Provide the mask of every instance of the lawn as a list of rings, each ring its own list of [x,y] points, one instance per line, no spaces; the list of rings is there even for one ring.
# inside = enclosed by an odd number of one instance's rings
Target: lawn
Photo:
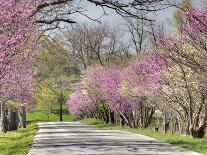
[[[26,126],[28,127],[24,129],[20,129],[16,131],[12,131],[5,134],[1,133],[0,134],[0,155],[26,155],[28,152],[32,144],[34,136],[36,133],[38,129],[36,123],[31,123]]]
[[[171,133],[165,134],[160,132],[156,132],[152,130],[148,129],[134,129],[127,127],[114,126],[109,124],[107,124],[102,121],[94,119],[85,119],[81,121],[84,124],[90,125],[94,125],[98,127],[98,128],[105,129],[119,130],[141,134],[158,139],[174,145],[178,146],[194,151],[207,155],[207,135],[205,138],[201,139],[192,139],[191,137],[187,136],[183,136],[176,134],[169,134]]]
[[[59,115],[55,113],[46,113],[48,112],[37,110],[39,111],[34,111],[27,113],[27,121],[30,122],[46,121],[59,121]],[[72,116],[68,114],[63,114],[63,121],[76,121],[76,117]]]

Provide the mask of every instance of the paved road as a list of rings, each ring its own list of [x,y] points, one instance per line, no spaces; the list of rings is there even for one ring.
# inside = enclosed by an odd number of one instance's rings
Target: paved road
[[[161,142],[152,138],[147,137],[142,135],[125,132],[114,130],[99,130],[94,127],[80,124],[79,122],[62,122],[64,123],[56,122],[48,122],[44,123],[38,123],[40,128],[37,135],[35,137],[33,146],[30,151],[29,155],[133,155],[138,154],[159,155],[200,155],[194,152],[172,146],[169,144]]]

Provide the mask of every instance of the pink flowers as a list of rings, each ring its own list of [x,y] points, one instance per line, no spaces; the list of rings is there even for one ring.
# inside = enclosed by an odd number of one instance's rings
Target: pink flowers
[[[153,53],[152,53],[123,69],[118,67],[114,67],[102,68],[98,66],[89,68],[83,78],[82,83],[83,83],[82,90],[78,89],[73,96],[72,95],[68,101],[69,107],[70,112],[75,115],[79,116],[84,112],[91,111],[93,112],[94,107],[100,107],[99,103],[103,103],[105,107],[122,114],[126,114],[131,111],[139,107],[138,98],[140,97],[149,95],[150,91],[152,93],[156,92],[160,88],[161,82],[160,72],[165,64],[161,57]],[[83,89],[85,93],[83,95]]]
[[[28,62],[24,61],[23,63],[17,62],[19,63],[14,64],[11,66],[7,66],[7,68],[5,70],[6,73],[4,77],[0,79],[1,86],[0,89],[1,94],[3,94],[3,97],[7,99],[6,100],[14,101],[19,103],[28,104],[33,104],[33,92],[35,87],[33,82],[33,78],[34,74],[32,69],[29,65]]]
[[[33,78],[33,69],[30,65],[30,52],[35,52],[32,50],[35,37],[35,32],[33,28],[34,17],[32,15],[34,8],[31,1],[25,0],[18,1],[14,0],[0,0],[0,89],[1,97],[7,101],[14,101],[19,103],[28,104],[33,104],[33,93],[34,89]]]
[[[188,22],[187,23],[183,25],[183,30],[189,33],[189,31],[191,35],[195,37],[198,36],[199,36],[200,33],[203,33],[207,31],[207,11],[205,10],[201,10],[195,9],[197,10],[191,9],[189,9],[185,11],[185,14],[188,19]]]
[[[28,39],[32,37],[32,33],[33,21],[32,12],[33,10],[32,5],[29,1],[25,1],[7,0],[0,0],[0,48],[1,46],[0,50],[1,56],[3,52],[4,53],[4,57],[0,56],[0,63],[1,67],[0,68],[0,72],[2,72],[2,66],[3,66],[15,55],[21,52],[21,50],[20,50],[28,40]]]
[[[87,98],[83,93],[83,92],[84,91],[79,88],[78,87],[73,95],[72,94],[68,101],[69,106],[69,110],[70,114],[72,114],[76,116],[80,116],[84,114],[85,113],[89,113],[92,108],[92,105],[91,105],[89,100]]]

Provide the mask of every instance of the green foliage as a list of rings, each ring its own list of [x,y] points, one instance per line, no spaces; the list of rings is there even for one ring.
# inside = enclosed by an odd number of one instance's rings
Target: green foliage
[[[20,129],[16,131],[12,131],[5,134],[1,133],[0,136],[0,155],[26,155],[31,147],[33,140],[34,136],[36,133],[38,128],[36,124],[34,123],[32,123],[28,125],[27,128],[23,129]]]
[[[47,78],[47,79],[42,81],[38,81],[39,89],[38,88],[37,98],[37,102],[36,106],[34,110],[40,110],[47,111],[47,113],[52,112],[56,112],[60,109],[59,108],[58,98],[62,90],[65,99],[68,98],[69,95],[72,94],[73,91],[69,89],[65,88],[64,89],[60,89],[57,85],[56,80],[55,82],[54,78]],[[71,76],[67,77],[65,77],[64,81],[69,84],[75,81],[79,81],[79,77]],[[63,111],[65,111],[65,113],[68,113],[68,106],[65,104],[63,104]]]
[[[56,120],[56,116],[59,111],[64,114],[68,114],[68,107],[65,103],[65,101],[72,92],[70,89],[70,84],[78,82],[80,78],[76,73],[74,66],[71,60],[71,56],[69,55],[68,51],[65,47],[63,42],[59,42],[57,38],[59,36],[55,36],[53,40],[42,35],[41,40],[44,45],[45,50],[35,57],[36,75],[36,83],[38,87],[36,94],[37,105],[33,111],[43,112],[42,116],[45,120],[49,120],[51,117],[51,121]],[[62,105],[63,105],[63,110],[60,110]]]
[[[55,95],[53,96],[54,98],[54,100],[50,99],[52,98],[52,96],[51,94],[51,98],[47,98],[45,94],[45,96],[39,97],[37,104],[35,108],[27,112],[27,121],[31,122],[36,121],[34,122],[43,121],[59,121],[59,105],[57,102],[57,97],[59,96]],[[63,114],[63,121],[75,121],[76,119],[76,118],[70,115],[69,116],[68,110],[68,106],[67,104],[63,104],[62,108]],[[73,92],[70,90],[64,90],[63,93],[65,97],[70,95]],[[48,93],[48,96],[50,96],[48,92],[43,92],[46,94]]]
[[[55,36],[53,40],[51,40],[45,36],[41,38],[42,43],[43,43],[46,50],[42,52],[38,55],[35,58],[35,62],[38,72],[38,77],[44,78],[53,77],[57,79],[61,76],[69,76],[74,74],[79,73],[79,69],[73,62],[74,60],[70,54],[69,49],[65,49],[64,43],[59,41]]]
[[[194,151],[207,155],[207,135],[205,138],[201,139],[196,139],[198,138],[193,139],[189,136],[173,134],[167,133],[169,134],[165,134],[161,132],[156,132],[151,129],[144,129],[140,128],[136,129],[137,128],[124,127],[116,126],[109,124],[107,124],[100,120],[95,119],[91,119],[87,118],[80,121],[84,124],[91,125],[96,125],[97,128],[103,129],[120,130],[134,133],[141,134],[158,139],[174,145],[188,149]]]

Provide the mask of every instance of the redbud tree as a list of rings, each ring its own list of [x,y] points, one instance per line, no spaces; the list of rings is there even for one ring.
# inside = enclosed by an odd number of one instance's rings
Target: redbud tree
[[[3,130],[5,131],[7,130],[5,125],[6,119],[5,109],[8,108],[8,104],[5,107],[5,103],[18,103],[20,105],[27,105],[33,103],[32,93],[34,89],[33,78],[33,69],[31,65],[31,58],[34,54],[34,46],[36,38],[36,32],[34,28],[34,20],[35,20],[33,15],[34,7],[30,1],[23,0],[19,1],[13,0],[0,0],[0,94],[2,107],[3,111]],[[10,126],[10,130],[12,130]]]
[[[115,115],[120,118],[121,121],[126,123],[132,127],[138,127],[137,121],[139,117],[139,113],[140,103],[143,102],[143,98],[157,92],[161,85],[160,70],[162,70],[164,63],[163,59],[154,53],[139,59],[132,64],[128,66],[123,69],[117,66],[113,66],[105,68],[98,66],[92,66],[87,69],[86,73],[83,77],[82,82],[82,89],[85,94],[80,96],[80,90],[73,95],[68,101],[70,112],[76,115],[80,115],[81,114],[87,116],[87,115],[83,113],[89,110],[82,111],[85,109],[91,108],[90,112],[95,113],[94,116],[99,116],[106,121],[110,122],[111,117]],[[152,115],[154,111],[154,109],[148,112]],[[78,104],[78,98],[81,98],[81,103]],[[105,112],[105,115],[102,114],[104,108]],[[151,122],[145,122],[149,124]],[[147,115],[143,113],[142,115]]]

